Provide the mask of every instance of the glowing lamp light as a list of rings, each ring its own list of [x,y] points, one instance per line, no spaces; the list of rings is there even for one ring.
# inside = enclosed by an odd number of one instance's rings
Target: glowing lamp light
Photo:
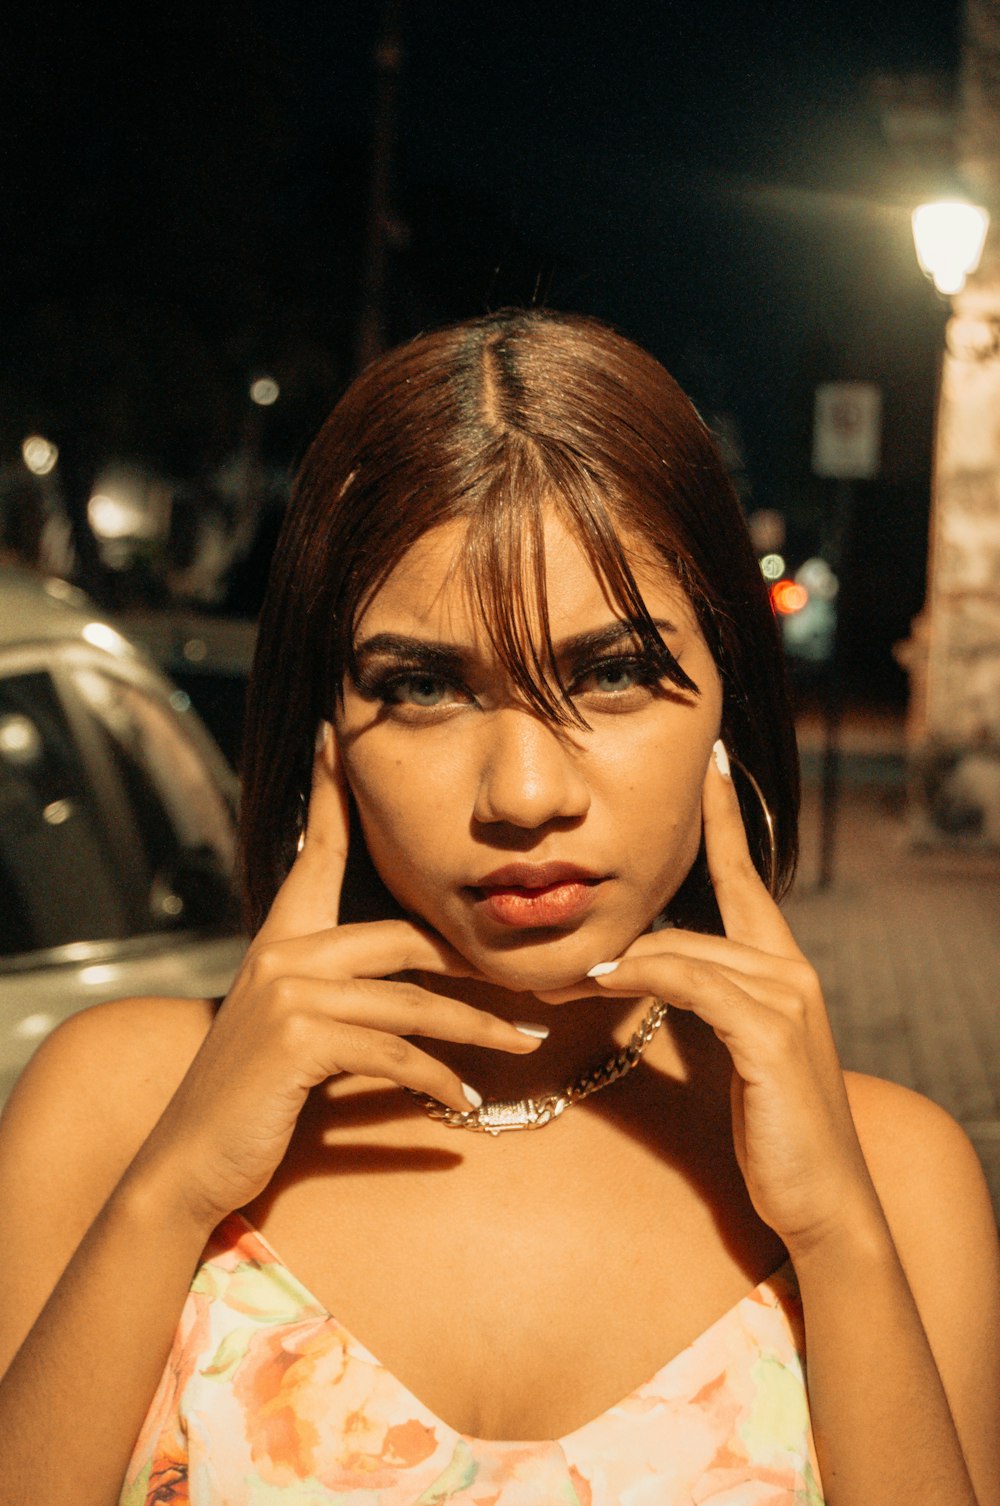
[[[130,501],[120,497],[98,492],[90,496],[87,509],[89,521],[94,532],[101,538],[110,539],[128,538],[135,533],[138,521],[137,511]]]
[[[785,560],[780,554],[773,552],[764,555],[760,560],[760,569],[766,580],[776,580],[783,575],[785,568]]]
[[[39,476],[48,475],[54,468],[58,459],[58,447],[42,436],[35,434],[26,437],[21,446],[22,457],[25,464],[32,473]]]
[[[917,257],[923,272],[933,279],[935,286],[942,294],[953,295],[961,291],[967,278],[979,265],[989,225],[989,214],[984,208],[956,199],[920,205],[912,214],[912,228]]]
[[[81,636],[93,646],[101,650],[120,655],[128,654],[128,646],[126,640],[109,625],[98,621],[86,624],[82,630]]]
[[[259,406],[270,406],[274,404],[280,395],[280,386],[272,377],[262,376],[253,381],[249,390],[249,395],[252,401]]]
[[[783,579],[774,583],[770,592],[771,599],[774,610],[781,615],[788,616],[802,610],[808,603],[809,593],[806,587],[792,580]]]

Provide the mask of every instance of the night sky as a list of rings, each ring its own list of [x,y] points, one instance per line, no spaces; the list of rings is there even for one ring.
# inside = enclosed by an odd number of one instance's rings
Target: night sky
[[[651,348],[739,447],[746,508],[781,507],[802,553],[818,547],[831,497],[809,472],[809,426],[814,382],[850,376],[882,383],[886,418],[883,478],[859,485],[852,642],[855,676],[897,700],[906,688],[888,653],[922,600],[931,424],[943,312],[913,258],[907,209],[923,184],[887,142],[869,81],[875,73],[955,72],[958,46],[957,6],[944,0],[784,6],[701,4],[558,5],[516,0],[494,6],[409,2],[400,7],[403,49],[393,180],[394,237],[385,302],[389,338],[506,303],[538,301],[599,314]],[[353,370],[371,155],[374,90],[373,45],[384,7],[348,0],[338,4],[212,6],[110,18],[100,7],[25,7],[8,30],[0,89],[3,286],[0,290],[0,459],[7,464],[30,427],[57,435],[81,478],[108,453],[130,454],[193,486],[238,442],[248,374],[270,369],[282,380],[283,400],[268,417],[266,447],[275,467],[288,469]]]

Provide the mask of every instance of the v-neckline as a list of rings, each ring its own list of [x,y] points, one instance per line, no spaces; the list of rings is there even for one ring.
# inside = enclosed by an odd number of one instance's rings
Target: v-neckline
[[[315,1315],[331,1323],[339,1330],[353,1355],[382,1371],[416,1408],[447,1434],[480,1448],[491,1449],[522,1449],[558,1447],[573,1443],[664,1380],[675,1367],[705,1345],[720,1328],[731,1322],[742,1309],[759,1298],[766,1289],[776,1286],[798,1289],[790,1257],[729,1308],[635,1389],[597,1416],[555,1439],[514,1440],[481,1438],[457,1428],[440,1417],[416,1395],[312,1293],[290,1268],[265,1235],[239,1211],[234,1211],[220,1226],[221,1230],[234,1219],[244,1231],[237,1242],[242,1244],[247,1235],[259,1245]]]

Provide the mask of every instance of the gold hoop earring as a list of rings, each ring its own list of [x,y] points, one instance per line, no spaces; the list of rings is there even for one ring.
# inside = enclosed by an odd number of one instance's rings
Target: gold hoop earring
[[[768,862],[765,880],[769,893],[775,898],[778,869],[778,859],[775,826],[773,816],[758,782],[755,777],[742,761],[735,757],[731,750],[727,749],[730,763],[736,766],[747,781],[756,796],[762,810],[768,838]]]

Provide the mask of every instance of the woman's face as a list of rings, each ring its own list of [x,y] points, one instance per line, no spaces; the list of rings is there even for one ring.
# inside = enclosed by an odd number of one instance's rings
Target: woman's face
[[[530,707],[497,661],[471,608],[461,567],[464,522],[446,524],[426,535],[407,553],[363,613],[356,632],[360,682],[346,681],[344,706],[336,727],[348,780],[374,867],[403,910],[440,933],[489,980],[514,990],[553,988],[579,980],[593,964],[615,956],[649,926],[675,892],[695,859],[700,841],[702,784],[721,715],[720,679],[686,596],[664,566],[628,550],[637,585],[665,643],[700,689],[700,696],[679,690],[643,661],[642,645],[610,600],[576,537],[553,508],[544,519],[549,624],[564,682],[591,729],[553,725]]]

